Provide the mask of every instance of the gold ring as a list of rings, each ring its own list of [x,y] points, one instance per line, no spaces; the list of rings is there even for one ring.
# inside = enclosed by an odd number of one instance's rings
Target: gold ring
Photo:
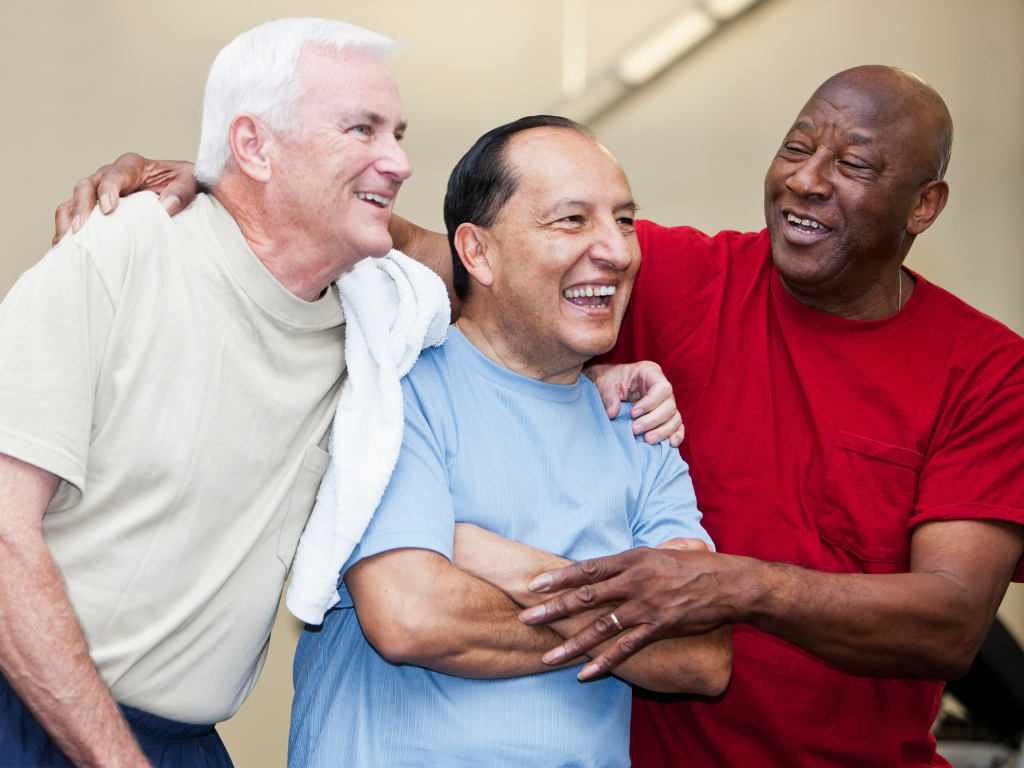
[[[619,632],[623,632],[624,628],[613,612],[609,614],[609,617],[612,622],[619,631]]]

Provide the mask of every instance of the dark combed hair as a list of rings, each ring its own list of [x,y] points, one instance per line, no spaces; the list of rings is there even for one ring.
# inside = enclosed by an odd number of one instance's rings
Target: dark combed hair
[[[569,129],[591,138],[593,134],[589,129],[567,118],[547,115],[536,115],[522,118],[494,129],[483,135],[458,162],[449,179],[444,205],[444,218],[453,261],[453,281],[456,294],[462,300],[468,296],[470,285],[469,274],[462,263],[455,246],[455,232],[462,223],[469,223],[486,228],[493,226],[501,210],[518,188],[519,179],[508,162],[506,149],[511,138],[517,133],[535,128],[550,127]]]

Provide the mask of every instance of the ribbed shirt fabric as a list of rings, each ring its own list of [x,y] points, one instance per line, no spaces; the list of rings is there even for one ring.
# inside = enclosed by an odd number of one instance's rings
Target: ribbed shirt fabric
[[[572,385],[551,385],[516,374],[488,360],[454,327],[443,347],[426,350],[404,381],[406,424],[401,456],[383,500],[346,569],[361,559],[404,546],[431,550],[451,559],[455,522],[472,522],[510,539],[575,560],[616,553],[635,546],[653,546],[682,535],[710,540],[701,526],[687,467],[667,442],[652,447],[633,436],[627,407],[616,420],[609,420],[594,386],[584,377]],[[470,680],[386,662],[366,641],[343,584],[340,606],[328,614],[322,627],[304,632],[297,649],[289,766],[329,766],[629,766],[630,688],[614,678],[581,685],[576,668],[512,679]]]

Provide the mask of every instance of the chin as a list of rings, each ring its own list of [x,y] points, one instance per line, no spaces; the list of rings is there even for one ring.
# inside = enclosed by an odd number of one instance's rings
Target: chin
[[[567,345],[576,353],[589,359],[607,352],[613,348],[617,340],[617,335],[611,335],[603,334],[600,336],[594,336],[578,337],[574,339]]]
[[[370,238],[363,238],[354,244],[354,250],[361,255],[366,257],[379,258],[386,256],[393,249],[393,242],[391,237],[385,230],[382,236]]]

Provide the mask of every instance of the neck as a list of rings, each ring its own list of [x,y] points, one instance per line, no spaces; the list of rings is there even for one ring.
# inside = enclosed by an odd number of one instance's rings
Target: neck
[[[281,212],[287,210],[286,206],[276,205],[270,200],[264,185],[258,185],[247,179],[228,176],[217,183],[212,193],[236,221],[247,243],[260,261],[276,280],[292,294],[305,301],[316,301],[335,280],[351,268],[359,259],[340,265],[335,253],[326,253],[322,244],[296,226],[293,220]]]
[[[789,294],[805,305],[822,312],[847,319],[867,321],[883,319],[893,315],[906,304],[913,292],[916,280],[903,269],[900,263],[893,268],[886,268],[867,285],[855,286],[844,291],[837,291],[830,286],[816,286],[811,289],[788,281],[780,274],[780,281]]]
[[[456,325],[474,347],[493,362],[509,370],[532,379],[552,384],[569,385],[576,383],[586,360],[565,361],[561,363],[537,359],[537,352],[540,345],[531,345],[530,350],[521,350],[502,330],[492,313],[484,312],[469,299],[463,306],[462,314]]]

